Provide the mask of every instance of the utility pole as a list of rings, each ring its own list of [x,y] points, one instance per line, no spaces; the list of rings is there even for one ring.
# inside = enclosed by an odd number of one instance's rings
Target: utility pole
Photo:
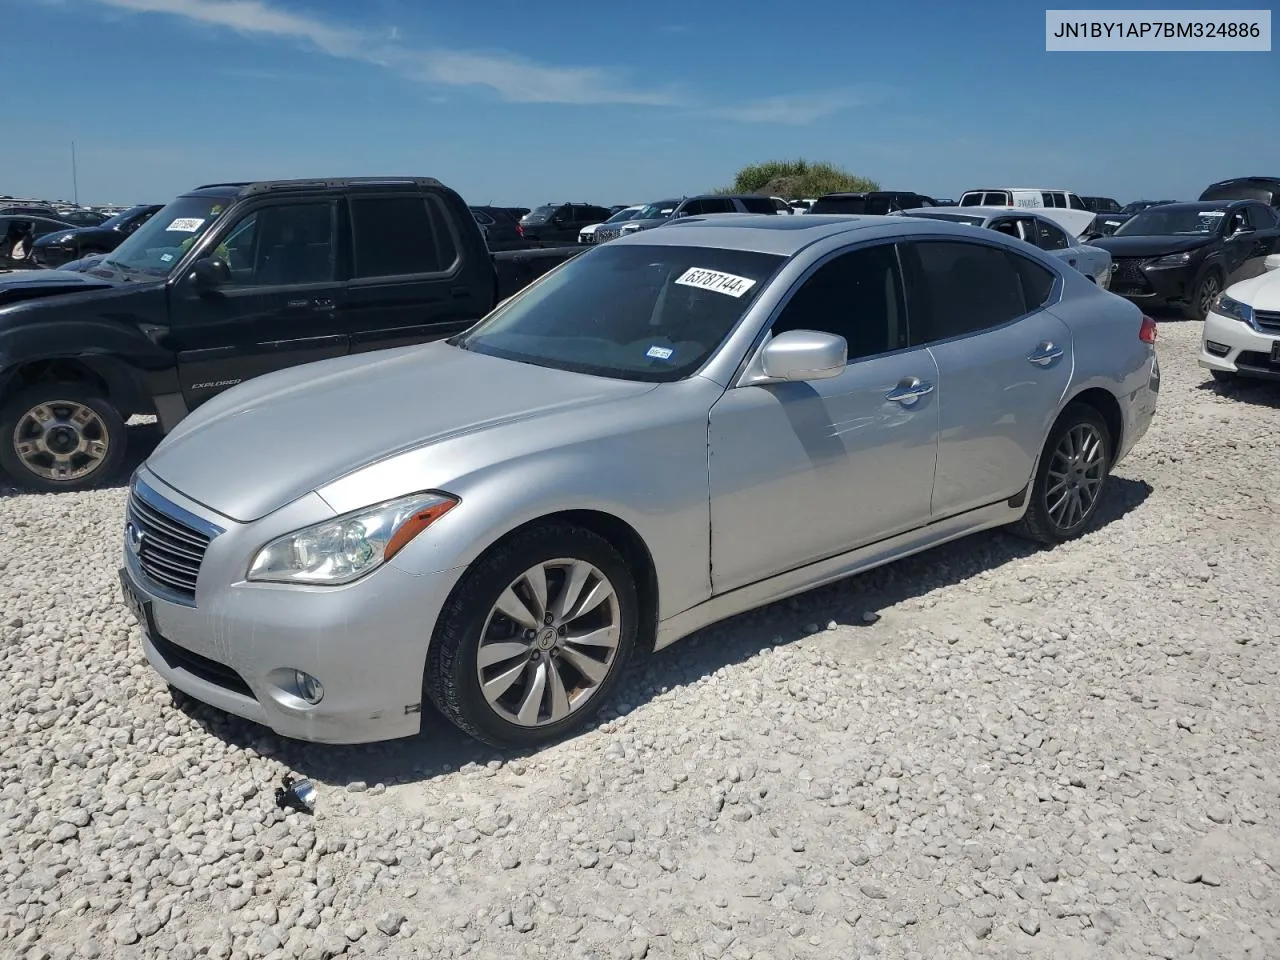
[[[71,152],[73,183],[73,201],[78,207],[78,183],[76,157],[75,142],[71,141]]]

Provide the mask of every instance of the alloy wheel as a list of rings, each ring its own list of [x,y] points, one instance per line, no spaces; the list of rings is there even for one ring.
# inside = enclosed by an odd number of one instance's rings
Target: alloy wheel
[[[1214,305],[1220,290],[1217,276],[1211,275],[1203,281],[1200,290],[1199,308],[1202,315],[1207,315]]]
[[[536,727],[557,723],[586,705],[609,675],[618,653],[622,633],[619,601],[612,583],[597,567],[581,559],[561,558],[545,561],[526,570],[502,592],[486,618],[477,650],[476,667],[483,697],[500,717],[519,726]]]
[[[13,448],[25,468],[37,477],[56,482],[68,482],[81,479],[99,468],[108,455],[110,444],[109,430],[103,419],[91,406],[77,401],[53,400],[36,404],[19,417],[12,438]]]
[[[1082,523],[1091,513],[1095,507],[1105,479],[1104,438],[1094,425],[1087,423],[1078,423],[1065,433],[1053,452],[1048,470],[1048,482],[1045,495],[1047,512],[1050,520],[1061,530],[1068,530]]]

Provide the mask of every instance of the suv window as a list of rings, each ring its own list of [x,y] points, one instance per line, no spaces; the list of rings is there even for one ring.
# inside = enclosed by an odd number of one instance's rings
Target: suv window
[[[901,278],[894,244],[887,243],[839,255],[816,270],[792,296],[771,328],[772,335],[799,329],[815,330],[845,337],[850,361],[906,347],[909,341]]]
[[[418,195],[406,195],[394,197],[355,197],[350,200],[354,245],[354,277],[367,278],[440,272],[452,264],[451,247],[452,243],[445,243],[446,250],[440,250],[440,238],[425,197]]]
[[[779,209],[769,197],[744,197],[740,200],[747,212],[767,214],[777,214]]]
[[[1260,229],[1264,229],[1276,226],[1278,221],[1280,221],[1274,209],[1263,204],[1258,204],[1249,206],[1250,219],[1253,224]]]
[[[737,212],[737,208],[731,199],[718,197],[710,197],[702,199],[702,214],[716,214]]]
[[[832,197],[820,198],[810,207],[810,214],[816,214],[861,215],[867,213],[867,200],[861,196],[852,197]]]
[[[297,285],[330,282],[335,279],[334,232],[332,204],[320,202],[274,205],[251,212],[237,223],[214,252],[227,263],[231,273],[231,283],[236,286],[266,286]]]
[[[1073,209],[1087,209],[1081,199],[1073,193],[1069,193],[1067,196],[1068,206]],[[1102,205],[1105,207],[1108,205],[1104,204]]]
[[[1024,268],[1016,261],[1025,259],[1009,253],[998,247],[964,241],[916,241],[909,245],[911,277],[908,287],[908,303],[912,319],[912,345],[925,344],[977,332],[1004,324],[1028,313],[1028,302],[1037,298],[1024,291]],[[1047,271],[1032,262],[1027,267]]]
[[[1048,250],[1066,249],[1070,244],[1065,233],[1056,226],[1045,221],[1037,219],[1033,221],[1035,242],[1041,249]]]

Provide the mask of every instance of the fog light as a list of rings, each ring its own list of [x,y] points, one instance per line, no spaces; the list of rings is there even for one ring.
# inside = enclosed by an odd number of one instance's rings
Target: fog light
[[[295,682],[298,694],[302,699],[313,705],[318,703],[322,700],[324,692],[323,687],[319,680],[301,670],[295,670]]]
[[[1224,344],[1206,340],[1205,345],[1207,351],[1216,356],[1225,356],[1229,351],[1229,346]]]
[[[308,813],[314,813],[317,794],[315,786],[309,779],[294,780],[286,776],[283,780],[281,787],[276,789],[276,804],[281,809],[291,808]]]

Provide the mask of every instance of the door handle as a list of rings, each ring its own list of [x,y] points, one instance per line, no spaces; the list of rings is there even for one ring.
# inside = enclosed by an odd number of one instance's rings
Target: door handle
[[[921,397],[934,392],[935,386],[916,377],[902,379],[895,389],[884,396],[886,400],[900,403],[907,406],[914,404]]]
[[[316,310],[323,311],[331,310],[334,308],[335,302],[333,298],[318,298],[311,301],[312,305]]]
[[[1046,367],[1063,356],[1064,350],[1050,341],[1045,341],[1032,353],[1027,356],[1028,361],[1039,366]]]
[[[1068,261],[1069,265],[1076,266],[1077,262],[1077,258],[1069,258]]]

